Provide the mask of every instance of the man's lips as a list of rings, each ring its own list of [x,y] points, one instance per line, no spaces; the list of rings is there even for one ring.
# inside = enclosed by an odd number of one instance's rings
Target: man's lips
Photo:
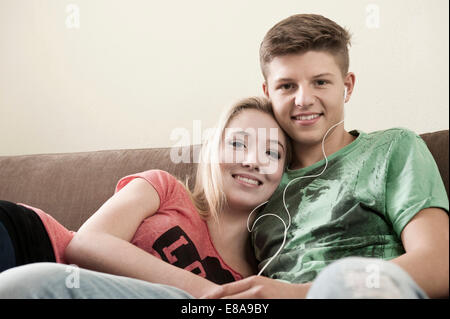
[[[301,125],[311,125],[317,122],[323,114],[324,113],[299,113],[292,116],[291,117],[292,120]]]

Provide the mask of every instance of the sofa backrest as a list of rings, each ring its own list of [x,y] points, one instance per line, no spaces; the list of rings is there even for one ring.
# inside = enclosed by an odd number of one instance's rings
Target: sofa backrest
[[[194,153],[198,154],[199,146],[185,147],[181,151],[189,155],[188,163],[175,163],[170,159],[172,148],[163,148],[115,150],[74,153],[29,155],[17,156],[0,156],[0,199],[18,203],[24,203],[41,209],[52,216],[70,230],[77,230],[108,198],[112,196],[119,179],[127,175],[151,169],[161,169],[169,172],[184,182],[188,178],[192,187],[195,175],[196,166]],[[448,194],[449,190],[449,130],[423,134],[422,137],[427,144],[437,163]]]
[[[182,181],[189,179],[189,185],[192,186],[197,164],[193,160],[193,152],[199,147],[186,147],[181,150],[190,154],[190,160],[176,164],[172,161],[170,156],[171,148],[161,148],[113,150],[72,153],[7,156],[0,157],[0,199],[18,203],[22,203],[39,208],[52,216],[70,230],[77,230],[107,199],[113,195],[117,182],[124,176],[150,169],[159,169],[167,171]]]

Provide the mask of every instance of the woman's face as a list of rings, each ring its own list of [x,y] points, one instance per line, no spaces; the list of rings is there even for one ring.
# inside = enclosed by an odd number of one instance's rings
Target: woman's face
[[[251,210],[263,202],[269,199],[279,184],[283,173],[286,155],[286,137],[274,118],[270,115],[261,111],[253,109],[248,109],[242,111],[231,120],[224,131],[222,139],[220,165],[223,177],[223,185],[228,204],[230,208]]]

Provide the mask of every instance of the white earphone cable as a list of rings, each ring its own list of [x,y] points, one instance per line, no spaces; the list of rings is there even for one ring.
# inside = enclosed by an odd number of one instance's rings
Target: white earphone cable
[[[330,127],[325,134],[322,140],[322,152],[325,159],[325,164],[323,170],[319,174],[307,176],[301,176],[294,179],[289,182],[286,186],[283,192],[283,204],[286,212],[288,216],[288,224],[286,225],[285,221],[279,216],[275,214],[271,213],[264,214],[258,217],[253,223],[251,229],[249,226],[249,221],[251,216],[256,209],[263,205],[269,201],[264,202],[260,204],[252,210],[248,217],[247,222],[247,228],[249,232],[252,232],[256,223],[263,217],[272,216],[276,217],[281,220],[285,228],[283,241],[281,245],[277,251],[262,268],[257,275],[261,275],[266,268],[281,251],[285,244],[288,230],[291,224],[291,216],[287,207],[285,200],[285,196],[287,188],[295,181],[306,178],[318,177],[324,173],[328,165],[328,159],[325,152],[324,143],[325,140],[330,131],[338,125],[344,122],[344,119]]]

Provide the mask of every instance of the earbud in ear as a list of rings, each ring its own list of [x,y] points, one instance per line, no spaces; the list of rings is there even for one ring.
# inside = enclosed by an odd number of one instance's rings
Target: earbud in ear
[[[347,87],[345,87],[344,92],[344,103],[347,97]]]

